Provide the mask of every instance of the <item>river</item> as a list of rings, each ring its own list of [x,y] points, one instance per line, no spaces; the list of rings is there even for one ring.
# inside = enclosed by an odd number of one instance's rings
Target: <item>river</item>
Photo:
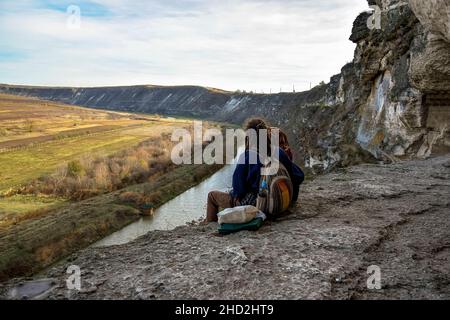
[[[170,230],[183,225],[194,220],[198,220],[201,216],[205,216],[207,196],[210,191],[215,190],[225,191],[231,188],[232,184],[232,175],[236,164],[230,164],[225,166],[220,170],[207,179],[156,209],[153,216],[149,217],[143,217],[139,220],[93,244],[96,247],[102,247],[127,243],[153,230]],[[242,148],[240,148],[238,153],[242,152]]]

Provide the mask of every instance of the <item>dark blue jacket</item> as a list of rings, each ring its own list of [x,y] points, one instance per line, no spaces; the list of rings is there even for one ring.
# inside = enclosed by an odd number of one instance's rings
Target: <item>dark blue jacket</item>
[[[240,160],[236,166],[233,176],[233,187],[232,196],[241,200],[247,193],[258,193],[259,189],[259,184],[261,173],[261,169],[262,165],[258,156],[256,164],[250,164],[250,151],[246,150],[241,156]],[[281,149],[279,149],[279,160],[286,168],[290,176],[294,188],[293,201],[297,201],[300,185],[304,180],[304,174],[302,170],[289,159],[285,152]],[[245,160],[241,158],[245,156]]]

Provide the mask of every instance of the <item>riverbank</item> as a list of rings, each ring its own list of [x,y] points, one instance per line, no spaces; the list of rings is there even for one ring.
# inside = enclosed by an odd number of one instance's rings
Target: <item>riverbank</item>
[[[386,165],[362,165],[348,168],[319,177],[303,186],[299,201],[290,214],[275,222],[268,222],[257,232],[242,232],[224,237],[215,236],[217,225],[186,227],[180,227],[172,231],[154,231],[128,244],[103,248],[87,248],[34,278],[50,278],[56,285],[43,296],[53,299],[233,299],[450,299],[450,215],[450,158],[446,156],[423,161],[419,160]],[[68,291],[66,287],[68,265],[78,265],[81,270],[81,291]],[[369,290],[366,285],[367,268],[372,265],[380,266],[382,290]],[[17,280],[0,288],[0,296],[7,298],[11,288],[24,281]]]
[[[137,220],[141,217],[141,211],[123,197],[124,194],[144,194],[152,197],[152,204],[156,208],[199,183],[218,170],[222,166],[190,165],[178,167],[150,182],[134,185],[118,191],[44,211],[32,219],[0,228],[0,281],[4,281],[13,277],[33,274],[37,272],[68,255],[82,249],[116,231]]]

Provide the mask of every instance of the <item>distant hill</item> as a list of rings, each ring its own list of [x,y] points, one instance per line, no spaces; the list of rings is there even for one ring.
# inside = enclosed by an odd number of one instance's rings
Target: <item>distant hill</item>
[[[0,92],[24,96],[30,96],[71,104],[104,109],[170,115],[188,116],[240,123],[252,115],[259,115],[274,118],[271,111],[275,108],[278,113],[280,108],[284,109],[291,106],[317,102],[323,97],[323,90],[317,90],[305,93],[291,94],[287,93],[277,94],[255,94],[235,93],[218,89],[195,86],[155,86],[151,85],[83,88],[0,85]]]

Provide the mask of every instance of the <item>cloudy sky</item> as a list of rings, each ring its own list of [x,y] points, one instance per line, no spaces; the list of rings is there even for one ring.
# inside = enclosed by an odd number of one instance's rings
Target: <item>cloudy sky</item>
[[[193,84],[232,90],[262,91],[266,92],[291,91],[294,84],[298,91],[307,89],[323,80],[327,82],[332,75],[338,73],[344,64],[352,60],[355,45],[348,40],[353,20],[359,12],[369,9],[365,0],[83,0],[0,0],[0,83],[63,86],[92,86],[145,84],[178,85]],[[77,5],[82,13],[79,24],[76,10],[68,9],[70,5]]]

